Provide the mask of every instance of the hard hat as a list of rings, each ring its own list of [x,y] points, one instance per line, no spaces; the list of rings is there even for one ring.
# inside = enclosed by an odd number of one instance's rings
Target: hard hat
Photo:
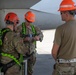
[[[6,15],[4,20],[7,21],[8,21],[18,24],[19,23],[19,19],[17,15],[18,14],[16,14],[12,12],[11,12]]]
[[[60,5],[60,7],[58,11],[64,11],[71,10],[75,10],[76,8],[75,3],[71,0],[63,0]]]
[[[24,16],[26,20],[30,22],[34,22],[35,20],[35,14],[33,12],[29,11],[24,15]]]

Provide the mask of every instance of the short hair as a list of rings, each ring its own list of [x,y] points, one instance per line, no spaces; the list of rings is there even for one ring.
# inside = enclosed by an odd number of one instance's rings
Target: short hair
[[[67,12],[70,12],[68,13],[74,16],[76,15],[76,10],[71,10]]]
[[[14,23],[8,20],[7,19],[6,24],[10,24],[13,25]]]

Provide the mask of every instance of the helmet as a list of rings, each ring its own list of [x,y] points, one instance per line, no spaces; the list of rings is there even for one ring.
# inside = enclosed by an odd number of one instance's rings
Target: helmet
[[[75,10],[76,9],[75,4],[72,0],[63,0],[60,5],[60,7],[58,11],[64,11],[71,10]]]
[[[16,14],[12,12],[11,12],[6,15],[4,20],[7,21],[8,21],[18,24],[19,23],[19,19],[17,15],[18,14]]]
[[[33,12],[29,11],[24,15],[24,16],[26,20],[30,22],[34,22],[35,20],[35,14]]]

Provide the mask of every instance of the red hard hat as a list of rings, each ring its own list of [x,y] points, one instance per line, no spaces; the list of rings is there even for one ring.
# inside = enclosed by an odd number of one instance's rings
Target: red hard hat
[[[75,3],[71,0],[63,0],[60,5],[60,7],[58,11],[63,11],[72,10],[76,10]]]
[[[17,15],[18,14],[16,14],[12,12],[11,12],[6,15],[4,20],[6,21],[10,21],[14,23],[18,23],[17,24],[19,23],[19,19]]]
[[[28,20],[30,22],[34,22],[35,20],[35,14],[33,12],[29,11],[24,15],[24,16],[26,20]]]

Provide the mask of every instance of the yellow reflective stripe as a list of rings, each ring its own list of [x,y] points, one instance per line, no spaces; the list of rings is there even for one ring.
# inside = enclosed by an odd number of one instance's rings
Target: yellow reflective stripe
[[[8,31],[12,31],[10,29],[6,29],[2,31],[2,34]]]
[[[25,22],[23,22],[22,25],[22,34],[25,35],[26,33],[26,29]],[[34,25],[31,24],[32,31],[36,36],[37,33],[35,29]],[[35,46],[36,45],[36,41],[34,41]]]
[[[36,31],[34,25],[31,25],[32,31],[36,36]],[[36,45],[36,41],[34,41],[35,46]]]
[[[33,25],[31,25],[32,31],[35,35],[36,33],[36,31]]]
[[[22,31],[22,34],[26,34],[26,29],[24,21],[22,24],[22,29],[23,27]]]
[[[6,56],[14,60],[17,64],[21,66],[20,62],[13,56],[9,54],[3,53],[1,53],[2,56]]]
[[[2,47],[2,33],[0,28],[0,44]]]
[[[0,38],[0,45],[2,45],[2,40]]]
[[[20,54],[19,62],[21,62],[19,63],[23,62],[23,56],[24,55]]]

